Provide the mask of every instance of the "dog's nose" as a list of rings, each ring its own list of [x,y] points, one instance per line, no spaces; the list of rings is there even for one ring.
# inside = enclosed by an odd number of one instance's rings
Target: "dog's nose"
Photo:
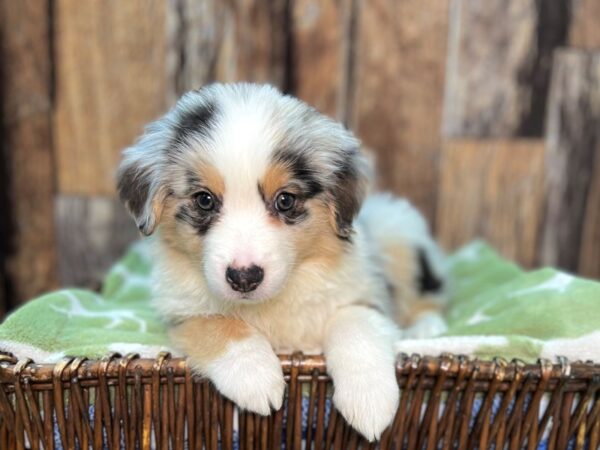
[[[235,291],[246,293],[255,290],[263,280],[264,276],[264,272],[262,268],[255,265],[253,265],[248,268],[237,268],[229,266],[226,271],[226,280]]]

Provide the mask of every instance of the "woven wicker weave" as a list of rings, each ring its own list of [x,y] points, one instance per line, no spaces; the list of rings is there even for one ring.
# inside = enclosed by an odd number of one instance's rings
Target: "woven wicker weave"
[[[280,449],[283,443],[289,449],[312,448],[353,449],[357,448],[416,449],[526,448],[535,449],[544,436],[549,449],[567,449],[569,441],[575,441],[575,449],[598,447],[600,435],[600,365],[562,362],[556,366],[542,360],[537,366],[499,360],[491,362],[472,361],[461,357],[426,358],[401,356],[398,362],[398,382],[403,392],[395,420],[378,444],[369,444],[350,428],[335,410],[326,418],[331,390],[323,358],[300,355],[280,356],[288,384],[288,400],[284,408],[268,418],[237,411],[232,403],[218,394],[207,381],[192,376],[184,361],[162,353],[155,360],[111,355],[100,360],[66,359],[55,365],[39,365],[27,360],[17,361],[10,356],[3,356],[0,371],[0,449],[44,448],[53,450],[59,442],[63,448],[192,449]],[[309,410],[304,434],[302,427],[302,394],[306,397],[304,409]],[[472,408],[479,401],[480,408]]]

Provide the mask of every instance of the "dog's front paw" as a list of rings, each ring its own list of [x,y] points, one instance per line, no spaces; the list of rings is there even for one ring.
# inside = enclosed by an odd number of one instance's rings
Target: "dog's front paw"
[[[394,373],[380,373],[366,372],[348,374],[335,380],[333,401],[336,407],[350,425],[356,429],[371,442],[380,438],[381,434],[392,422],[396,413],[399,401],[399,390]]]
[[[232,344],[226,352],[207,366],[205,372],[221,393],[233,401],[241,408],[263,415],[270,415],[271,408],[278,409],[282,406],[285,388],[285,382],[279,360],[268,343],[264,338],[256,336]]]

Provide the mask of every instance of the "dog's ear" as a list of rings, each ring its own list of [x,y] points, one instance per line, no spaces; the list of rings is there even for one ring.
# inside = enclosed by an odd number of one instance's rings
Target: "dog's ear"
[[[186,145],[190,136],[194,136],[195,139],[206,134],[215,113],[214,94],[217,85],[211,85],[184,94],[167,114],[147,126],[144,133],[133,146],[123,151],[123,159],[118,170],[118,192],[121,200],[134,218],[140,231],[147,236],[153,233],[159,222],[165,202],[171,191],[168,184],[169,168],[173,163],[172,154],[180,151]]]
[[[337,168],[332,175],[332,184],[328,194],[329,198],[330,222],[339,238],[346,240],[350,238],[353,231],[353,222],[359,211],[366,194],[370,178],[371,169],[367,160],[358,147],[357,147],[345,153],[345,158],[339,162]]]
[[[163,141],[158,124],[154,123],[147,128],[145,133],[136,144],[123,152],[123,158],[117,173],[117,188],[120,199],[133,217],[140,232],[147,236],[153,233],[160,219],[166,197],[166,190],[162,178],[162,169],[165,150],[161,142]]]

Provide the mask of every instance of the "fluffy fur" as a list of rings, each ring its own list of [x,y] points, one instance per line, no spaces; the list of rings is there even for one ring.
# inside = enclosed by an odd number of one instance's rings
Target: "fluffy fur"
[[[303,103],[268,86],[246,84],[214,85],[185,94],[170,112],[150,125],[136,144],[125,151],[119,171],[119,194],[145,236],[158,231],[152,239],[156,261],[154,304],[171,325],[172,342],[188,355],[191,367],[212,380],[221,392],[244,408],[265,415],[282,404],[285,384],[276,352],[324,352],[335,387],[334,403],[349,423],[371,440],[376,439],[393,419],[400,398],[395,376],[394,342],[402,336],[400,325],[414,335],[438,332],[444,327],[437,314],[443,303],[446,284],[442,255],[431,237],[424,219],[408,202],[385,195],[371,196],[363,203],[368,181],[368,165],[357,141],[347,129]],[[242,287],[233,283],[231,272],[253,278]],[[430,315],[424,326],[411,324],[423,312]],[[287,209],[291,197],[293,206]]]

